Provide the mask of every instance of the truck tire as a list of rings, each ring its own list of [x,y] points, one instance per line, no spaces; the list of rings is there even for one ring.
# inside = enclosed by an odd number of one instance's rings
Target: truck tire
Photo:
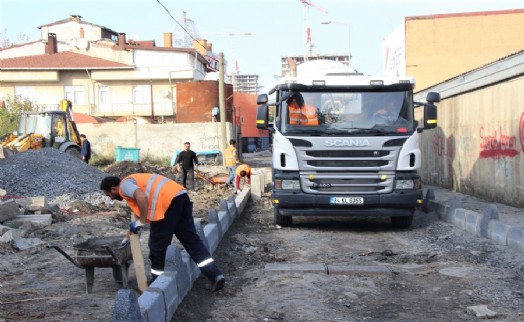
[[[275,225],[279,225],[284,227],[291,226],[292,224],[292,216],[284,216],[280,215],[279,210],[278,208],[274,208],[274,223]]]
[[[398,228],[407,228],[410,226],[411,226],[413,219],[413,215],[408,215],[410,216],[392,216],[390,217],[393,227]]]

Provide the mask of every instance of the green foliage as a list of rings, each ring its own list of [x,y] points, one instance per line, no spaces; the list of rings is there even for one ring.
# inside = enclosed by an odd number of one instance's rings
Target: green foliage
[[[91,158],[89,161],[89,165],[93,166],[97,168],[102,169],[105,167],[114,163],[114,159],[105,157],[92,152]]]
[[[149,163],[153,165],[164,166],[170,166],[170,159],[168,158],[164,158],[154,157],[147,155],[145,157],[141,158],[140,162],[143,163]]]
[[[8,95],[7,99],[4,100],[5,104],[5,107],[0,107],[0,137],[7,135],[18,129],[20,120],[21,113],[33,110],[33,106],[30,100],[26,98],[20,98],[19,96],[15,96],[12,98]]]

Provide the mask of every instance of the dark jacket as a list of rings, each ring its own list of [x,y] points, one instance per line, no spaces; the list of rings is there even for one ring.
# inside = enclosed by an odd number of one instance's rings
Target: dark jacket
[[[187,151],[183,149],[178,155],[176,159],[176,164],[181,164],[183,169],[187,171],[187,170],[191,170],[194,169],[194,164],[198,164],[198,160],[195,152],[191,150]]]
[[[91,156],[91,150],[90,143],[87,139],[85,140],[84,140],[81,146],[81,150],[80,153],[81,157],[83,157],[87,160],[89,160]]]

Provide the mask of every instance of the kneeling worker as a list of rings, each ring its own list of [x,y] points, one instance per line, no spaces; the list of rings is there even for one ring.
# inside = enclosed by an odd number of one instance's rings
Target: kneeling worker
[[[101,181],[100,188],[104,194],[114,200],[125,200],[138,219],[130,223],[130,232],[136,234],[145,223],[150,223],[150,232],[149,241],[152,281],[164,272],[166,251],[171,242],[173,234],[177,237],[190,256],[197,264],[204,276],[210,280],[212,284],[211,292],[215,292],[223,288],[225,283],[225,278],[211,256],[209,251],[196,232],[192,211],[193,204],[190,199],[185,188],[174,181],[160,175],[147,173],[131,174],[123,179],[111,176],[105,178]]]
[[[248,185],[250,185],[251,173],[251,167],[246,164],[242,164],[238,166],[237,165],[236,171],[235,169],[236,175],[235,183],[236,193],[240,193],[240,178],[246,178],[247,184]]]

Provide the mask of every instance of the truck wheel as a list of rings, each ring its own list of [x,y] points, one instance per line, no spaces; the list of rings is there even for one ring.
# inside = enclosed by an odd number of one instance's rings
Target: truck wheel
[[[413,219],[413,215],[408,215],[410,216],[392,216],[390,217],[392,225],[396,228],[407,228],[410,226],[411,226]]]
[[[285,227],[293,225],[292,224],[292,216],[284,216],[280,215],[279,210],[278,208],[274,208],[274,222],[277,226],[278,225]]]

